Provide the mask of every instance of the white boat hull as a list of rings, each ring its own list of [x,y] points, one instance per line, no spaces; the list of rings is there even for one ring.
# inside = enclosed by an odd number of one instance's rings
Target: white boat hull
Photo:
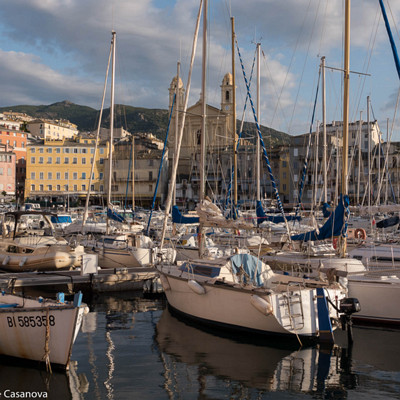
[[[271,291],[263,288],[255,289],[248,289],[234,285],[215,285],[204,282],[198,285],[204,289],[204,293],[194,289],[187,279],[163,273],[162,283],[169,305],[174,309],[186,316],[223,327],[241,331],[251,331],[262,334],[288,335],[294,338],[298,335],[310,339],[316,339],[319,333],[316,289],[300,290],[293,289],[293,293],[285,292],[271,295]],[[331,293],[331,298],[335,298],[335,295],[340,294],[338,289]],[[261,307],[256,306],[256,302],[261,303]],[[262,312],[262,302],[266,306]],[[161,266],[158,271],[164,272]],[[255,296],[258,301],[253,301]]]
[[[359,300],[361,307],[361,311],[353,315],[354,322],[378,324],[400,324],[400,279],[396,277],[382,277],[354,276],[349,278],[348,285],[349,297],[354,297]]]
[[[28,300],[18,296],[6,295],[0,297],[1,304],[5,299],[7,303],[20,302],[22,307],[12,307],[0,308],[0,328],[1,332],[0,349],[0,354],[4,356],[15,357],[27,360],[41,362],[49,362],[55,366],[68,369],[73,344],[79,331],[86,306],[75,307],[71,305],[53,303],[40,305],[39,302]]]

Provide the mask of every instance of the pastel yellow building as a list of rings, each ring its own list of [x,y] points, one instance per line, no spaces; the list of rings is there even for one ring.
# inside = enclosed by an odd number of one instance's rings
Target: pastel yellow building
[[[25,189],[25,200],[45,202],[48,206],[58,203],[66,204],[72,202],[76,204],[86,198],[91,170],[94,161],[94,168],[91,186],[91,195],[93,199],[103,197],[106,191],[105,178],[105,172],[109,151],[109,145],[107,141],[100,142],[95,156],[95,138],[91,137],[78,136],[73,139],[62,139],[58,140],[44,139],[37,139],[30,142],[27,148],[27,167]]]

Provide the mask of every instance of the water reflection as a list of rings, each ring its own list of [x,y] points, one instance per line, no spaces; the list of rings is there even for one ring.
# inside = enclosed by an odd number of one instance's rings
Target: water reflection
[[[348,392],[357,388],[360,384],[360,373],[353,372],[361,367],[367,372],[375,367],[379,368],[386,367],[392,371],[400,371],[399,357],[387,364],[387,359],[391,352],[384,352],[382,346],[376,343],[377,333],[372,330],[355,330],[355,345],[348,348],[345,333],[338,332],[337,335],[342,344],[327,348],[314,347],[295,350],[247,343],[207,332],[180,320],[171,315],[169,311],[165,309],[157,325],[155,339],[159,347],[165,368],[164,387],[170,398],[179,393],[193,389],[188,387],[188,381],[197,382],[199,393],[215,392],[218,385],[212,380],[218,378],[219,384],[232,385],[231,390],[237,391],[238,387],[248,395],[250,390],[260,395],[265,392],[292,392],[308,394],[315,398],[346,398]],[[388,339],[396,338],[396,332],[378,331]],[[383,346],[392,352],[394,348],[387,339]],[[182,365],[189,367],[186,372]],[[243,398],[239,395],[234,398]],[[183,383],[184,389],[180,388]]]
[[[88,392],[89,384],[85,374],[79,373],[73,363],[70,367],[70,370],[65,372],[55,371],[49,373],[42,369],[32,367],[17,365],[16,361],[12,364],[8,361],[3,360],[0,364],[0,397],[5,398],[26,398],[33,397],[37,398],[64,399],[84,399],[84,394]]]
[[[274,399],[300,398],[308,399],[349,398],[400,399],[400,331],[354,328],[354,345],[349,349],[345,332],[336,332],[337,345],[331,349],[313,348],[290,348],[260,345],[202,330],[175,318],[166,310],[164,299],[146,299],[133,293],[122,293],[118,295],[95,296],[90,304],[91,312],[86,316],[72,352],[73,368],[67,374],[54,371],[52,375],[38,369],[0,364],[0,394],[2,399],[4,389],[46,391],[50,399],[119,399],[163,400],[168,399]]]

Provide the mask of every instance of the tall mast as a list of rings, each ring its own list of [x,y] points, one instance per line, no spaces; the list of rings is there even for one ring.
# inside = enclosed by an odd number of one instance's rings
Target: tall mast
[[[206,76],[207,54],[207,14],[208,2],[209,1],[205,0],[203,4],[203,37],[202,60],[202,119],[201,142],[200,167],[200,182],[199,201],[201,205],[205,197],[205,158],[206,142],[205,144],[206,136]],[[202,257],[204,253],[204,241],[203,234],[204,228],[202,223],[200,223],[198,232],[199,238],[198,242],[199,244],[199,256]]]
[[[110,115],[110,127],[109,150],[109,158],[108,181],[107,205],[107,209],[111,207],[111,190],[112,178],[113,150],[112,152],[113,146],[113,139],[114,117],[114,95],[115,73],[115,56],[116,36],[116,32],[112,30],[112,68],[111,73],[112,71],[111,84],[111,92]],[[109,221],[107,217],[107,235],[109,232]]]
[[[238,192],[237,188],[238,186],[237,177],[238,179],[237,172],[237,146],[238,138],[236,130],[236,95],[235,72],[235,36],[234,21],[234,17],[231,17],[232,41],[232,86],[233,84],[232,91],[232,101],[233,105],[232,114],[232,128],[233,132],[234,152],[234,209],[237,210],[238,198]]]
[[[343,196],[348,194],[348,183],[347,179],[348,161],[348,133],[349,111],[349,84],[350,62],[350,0],[346,0],[345,5],[345,38],[344,61],[344,83],[343,116],[343,151],[342,158],[343,156],[342,177],[342,194]],[[346,239],[344,236],[343,241],[343,246],[341,246],[341,256],[344,257],[346,253]]]
[[[260,155],[260,139],[258,135],[257,136],[257,142],[256,149],[257,155],[256,160],[257,164],[256,169],[257,196],[257,201],[261,201],[261,192],[260,183],[261,179],[260,162],[261,164]],[[260,43],[257,43],[257,119],[260,124]]]
[[[327,203],[327,148],[326,125],[326,103],[325,70],[325,57],[321,57],[322,80],[322,102],[323,136],[323,172],[324,202]]]

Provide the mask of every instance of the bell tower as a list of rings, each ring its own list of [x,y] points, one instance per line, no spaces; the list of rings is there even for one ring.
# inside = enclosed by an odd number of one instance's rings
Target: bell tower
[[[224,77],[221,86],[221,110],[228,114],[232,114],[233,110],[233,78],[231,73],[227,73]]]
[[[177,76],[175,76],[172,80],[169,89],[169,113],[170,113],[173,101],[174,95],[176,93],[177,81]],[[179,102],[180,108],[182,107],[184,103],[184,99],[185,89],[184,89],[182,80],[179,77],[179,90],[177,96],[179,96]],[[175,100],[174,110],[175,110],[176,102]]]

